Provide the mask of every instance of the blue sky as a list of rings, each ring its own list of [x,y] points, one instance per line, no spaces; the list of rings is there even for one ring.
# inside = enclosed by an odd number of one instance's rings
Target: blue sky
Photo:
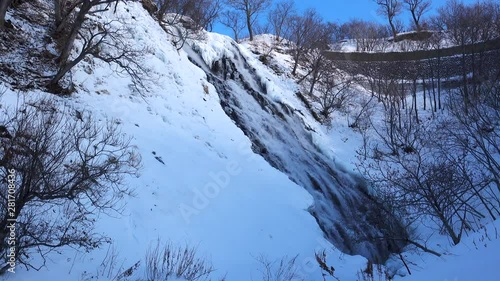
[[[376,21],[385,24],[386,22],[384,17],[377,14],[377,6],[373,0],[295,0],[295,5],[299,11],[303,11],[309,8],[315,8],[326,20],[334,22],[345,22],[353,18],[358,18],[370,21]],[[434,14],[436,9],[444,5],[447,0],[433,0],[431,6],[431,11],[426,15]],[[228,35],[232,35],[229,30],[228,30],[219,24],[215,28],[215,32],[223,33]],[[404,13],[398,17],[407,25],[409,22],[409,13]],[[475,2],[475,0],[463,0],[464,3],[470,3]]]
[[[370,21],[378,21],[385,24],[385,18],[377,14],[377,4],[372,0],[306,0],[308,1],[300,0],[295,0],[295,3],[299,10],[304,10],[308,8],[314,8],[326,19],[330,21],[345,22],[352,18],[359,18]],[[431,10],[426,15],[434,14],[438,7],[445,6],[446,0],[431,0]],[[400,17],[406,24],[409,20],[410,14],[405,11]],[[475,0],[462,0],[463,3],[471,3],[476,2]]]
[[[377,14],[377,6],[375,2],[371,0],[309,0],[305,1],[301,0],[296,0],[295,3],[299,10],[304,10],[311,7],[316,9],[324,18],[330,21],[344,22],[354,18],[358,18],[370,21],[377,21],[385,23],[385,18]],[[431,9],[436,9],[446,2],[443,0],[433,0]],[[410,15],[401,15],[400,18],[404,20]]]

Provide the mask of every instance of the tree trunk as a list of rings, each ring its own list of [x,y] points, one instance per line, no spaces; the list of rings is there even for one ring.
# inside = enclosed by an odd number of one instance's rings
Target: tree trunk
[[[294,64],[292,72],[292,75],[296,76],[296,73],[298,66],[300,55],[300,51],[297,50],[294,56]]]
[[[423,87],[423,110],[425,111],[427,106],[425,105],[427,104],[426,97],[427,99],[426,90],[426,86],[425,79],[426,78],[422,79]]]
[[[405,88],[404,81],[405,80],[401,79],[401,92],[400,96],[402,107],[402,109],[405,109]]]
[[[251,16],[248,11],[246,17],[248,32],[249,30],[249,35],[250,41],[253,41],[253,33],[251,20]]]
[[[62,6],[61,0],[54,0],[54,14],[56,27],[59,27],[57,28],[58,30],[60,25],[62,21],[62,13],[61,4]]]
[[[433,254],[434,255],[438,257],[439,257],[443,256],[439,253],[431,249],[427,248],[427,246],[425,246],[419,243],[412,240],[406,239],[404,241],[415,246],[420,249],[427,253]]]
[[[397,32],[393,23],[392,19],[390,19],[389,22],[391,29],[391,30],[393,34],[393,39],[395,43],[395,41],[397,36]]]
[[[462,76],[463,81],[464,107],[465,112],[466,116],[468,114],[469,98],[468,86],[467,79],[467,73],[466,60],[465,51],[462,55]]]
[[[312,97],[316,83],[319,79],[318,80],[320,64],[319,58],[313,66],[314,69],[313,70],[312,76],[311,83],[309,91],[309,95],[311,95]]]
[[[5,19],[6,13],[8,8],[12,2],[12,0],[0,0],[0,29],[3,29],[5,26]]]
[[[56,74],[47,85],[48,88],[52,88],[52,87],[57,85],[58,83],[71,68],[70,65],[66,64],[62,66],[61,66]]]
[[[461,240],[460,237],[455,231],[452,227],[444,217],[440,217],[442,221],[443,225],[443,226],[455,245],[459,244],[460,240]]]
[[[46,87],[51,88],[57,85],[59,82],[66,74],[68,72],[81,61],[85,57],[85,53],[83,52],[74,60],[69,62],[64,64],[65,65],[61,65],[58,71],[48,84]]]
[[[416,79],[414,79],[413,84],[413,100],[414,104],[415,116],[417,124],[419,123],[418,109],[417,102],[417,84]]]
[[[236,42],[239,42],[239,35],[237,31],[238,30],[233,29],[234,38]]]
[[[438,96],[438,109],[442,110],[441,99],[441,60],[439,55],[438,57],[438,63],[437,74],[437,78]]]
[[[460,237],[458,236],[450,223],[450,221],[446,218],[441,209],[439,205],[433,205],[435,206],[430,206],[434,209],[436,217],[441,221],[442,225],[442,226],[448,235],[452,240],[455,246],[456,245],[460,242]]]
[[[476,64],[476,51],[474,45],[472,47],[471,58],[471,62],[472,82],[473,86],[472,101],[474,101],[478,96],[478,81],[477,76],[478,76]],[[475,43],[474,41],[473,44]]]
[[[69,57],[78,33],[83,25],[84,21],[86,20],[86,16],[90,10],[92,6],[89,1],[84,1],[72,26],[71,31],[66,41],[63,49],[57,61],[61,64],[65,64]]]
[[[413,19],[416,27],[416,31],[418,32],[421,31],[421,27],[420,26],[419,21],[416,17],[414,9],[413,11],[412,9],[411,14]]]

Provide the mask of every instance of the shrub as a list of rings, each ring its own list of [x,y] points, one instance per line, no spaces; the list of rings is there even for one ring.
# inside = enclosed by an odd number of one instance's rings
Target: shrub
[[[183,278],[189,281],[200,280],[207,280],[213,272],[214,270],[210,262],[197,256],[197,248],[188,246],[180,247],[176,247],[171,243],[167,243],[163,246],[158,239],[157,243],[148,250],[145,258],[146,270],[146,280],[153,281],[165,281],[176,278]]]
[[[262,255],[256,258],[260,265],[260,271],[262,275],[261,280],[266,281],[298,281],[303,280],[298,273],[298,269],[296,264],[297,256],[290,258],[286,256],[278,260],[271,261],[266,257]]]
[[[37,270],[44,266],[47,254],[65,245],[91,250],[110,240],[93,232],[93,225],[101,212],[117,212],[120,208],[119,202],[123,196],[133,193],[131,189],[123,184],[124,176],[136,174],[140,165],[140,159],[128,139],[123,137],[115,122],[109,121],[103,126],[96,124],[90,116],[80,113],[74,118],[62,113],[52,100],[41,100],[22,103],[16,111],[3,110],[0,114],[0,124],[5,131],[0,140],[0,179],[10,179],[10,184],[0,184],[0,255],[12,254],[9,227],[13,219],[17,219],[15,225],[16,240],[14,254],[18,263]],[[43,264],[33,265],[31,258],[35,254],[40,254]],[[1,275],[8,267],[4,266],[0,270]]]

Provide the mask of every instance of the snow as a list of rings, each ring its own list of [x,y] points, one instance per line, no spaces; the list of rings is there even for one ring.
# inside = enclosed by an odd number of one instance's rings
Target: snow
[[[136,3],[120,4],[116,16],[109,13],[107,17],[120,17],[126,22],[123,27],[129,31],[134,45],[145,50],[143,61],[148,69],[147,92],[139,93],[132,88],[130,78],[116,73],[111,66],[98,61],[86,62],[79,65],[72,75],[78,91],[69,98],[58,98],[57,102],[72,109],[87,112],[102,123],[107,118],[117,119],[142,156],[143,165],[139,178],[127,178],[127,184],[135,189],[135,197],[127,198],[124,213],[112,216],[102,216],[98,223],[98,231],[113,239],[111,247],[117,251],[118,262],[125,269],[144,257],[149,247],[159,240],[182,246],[188,244],[196,247],[200,255],[211,260],[216,271],[214,276],[221,277],[227,274],[226,280],[259,280],[261,269],[256,257],[263,255],[272,260],[297,256],[298,273],[307,280],[323,280],[314,253],[326,250],[328,264],[335,266],[335,276],[342,281],[357,280],[356,274],[366,266],[366,259],[360,256],[345,255],[326,240],[315,219],[307,210],[313,205],[313,196],[252,151],[251,142],[226,114],[222,108],[215,87],[209,83],[204,71],[190,62],[188,56],[196,58],[189,48],[178,51],[169,42],[169,38],[156,22]],[[484,227],[484,231],[464,238],[464,243],[450,249],[448,254],[440,258],[424,255],[406,255],[419,266],[412,266],[413,274],[395,280],[500,280],[498,269],[500,243],[496,230],[500,226],[498,222]],[[257,37],[257,43],[246,42],[239,46],[229,37],[207,32],[206,43],[196,45],[204,63],[209,66],[222,57],[232,55],[231,48],[237,48],[261,77],[268,94],[273,101],[288,105],[292,109],[306,113],[307,109],[295,96],[298,87],[289,76],[279,75],[260,63],[257,56],[251,52],[252,44],[272,44],[270,36]],[[19,269],[15,275],[7,276],[7,280],[80,280],[84,277],[94,276],[99,280],[109,280],[99,270],[109,248],[105,247],[87,254],[67,248],[59,254],[52,253],[45,267],[38,271]],[[320,125],[308,114],[304,114],[301,121],[312,129],[311,142],[341,170],[354,171],[355,151],[361,144],[360,136],[348,127],[345,114],[336,115],[332,127],[328,129]],[[245,102],[252,109],[246,114],[254,127],[264,131],[266,123],[255,114],[258,105],[247,95]],[[1,102],[15,106],[19,93],[7,89]],[[290,56],[273,51],[274,59],[283,67],[289,63]],[[300,152],[297,147],[280,148],[271,140],[266,144],[277,150]],[[37,92],[30,92],[25,95],[32,99],[49,94]],[[245,75],[252,76],[249,70]]]
[[[140,94],[130,87],[130,79],[113,71],[113,67],[96,60],[80,64],[72,76],[78,91],[70,97],[56,99],[60,104],[92,115],[94,119],[102,122],[107,118],[117,119],[124,133],[130,137],[142,156],[143,165],[140,177],[127,179],[127,184],[135,189],[135,197],[126,199],[126,207],[123,214],[116,214],[112,217],[101,216],[97,226],[98,231],[113,239],[112,246],[116,251],[119,262],[125,269],[143,258],[149,246],[158,239],[180,245],[188,244],[197,247],[199,254],[210,259],[216,269],[215,276],[224,276],[227,272],[227,280],[251,280],[259,277],[259,264],[255,257],[265,255],[274,260],[298,255],[298,266],[300,274],[310,279],[320,280],[321,274],[314,257],[315,251],[327,250],[329,259],[336,268],[339,278],[346,280],[367,261],[360,256],[350,257],[333,248],[325,239],[315,220],[306,210],[312,205],[312,196],[251,151],[251,142],[223,111],[214,87],[208,83],[204,72],[189,61],[184,51],[179,52],[169,43],[169,38],[152,18],[136,2],[126,5],[120,4],[116,15],[123,19],[135,45],[146,50],[144,62],[149,71],[148,91]],[[51,254],[46,266],[39,271],[19,269],[17,273],[8,279],[21,280],[76,280],[98,274],[99,267],[105,256],[108,248],[104,248],[86,254],[67,248],[59,254]],[[212,57],[220,56],[227,44],[233,44],[229,38],[211,34],[221,40],[212,40],[205,61],[210,62]],[[3,99],[14,105],[17,93],[8,90]],[[204,93],[204,86],[208,86],[208,93]],[[106,280],[105,276],[97,276],[101,280]]]
[[[500,250],[500,234],[498,230],[500,227],[500,222],[498,221],[484,226],[480,231],[472,234],[458,245],[454,247],[447,253],[441,257],[427,256],[418,260],[419,267],[413,269],[412,275],[409,275],[403,278],[398,278],[394,280],[412,281],[427,280],[447,280],[451,281],[470,280],[495,281],[500,280],[500,273],[498,266],[500,259],[499,248]]]

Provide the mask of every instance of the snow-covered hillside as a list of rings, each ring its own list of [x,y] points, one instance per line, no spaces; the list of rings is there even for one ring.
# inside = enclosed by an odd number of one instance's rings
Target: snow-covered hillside
[[[180,51],[170,43],[171,39],[139,3],[118,4],[116,12],[106,12],[101,20],[120,18],[118,24],[129,33],[128,43],[144,51],[142,62],[148,73],[144,80],[147,90],[139,93],[128,75],[117,73],[115,65],[89,59],[76,66],[72,74],[75,91],[68,97],[58,97],[37,89],[25,92],[17,90],[7,83],[0,85],[5,91],[1,100],[3,108],[14,109],[19,102],[52,97],[69,118],[76,119],[78,114],[90,115],[101,124],[110,119],[115,120],[143,157],[139,177],[126,177],[126,184],[134,189],[135,196],[123,198],[124,212],[100,217],[97,223],[97,231],[112,239],[112,243],[89,253],[69,248],[47,255],[46,266],[37,271],[18,267],[16,273],[0,277],[9,280],[110,280],[110,274],[103,265],[113,255],[116,272],[125,270],[144,258],[149,248],[159,241],[196,247],[198,254],[211,262],[215,270],[212,280],[262,280],[264,258],[277,266],[282,259],[295,259],[296,280],[363,280],[359,272],[366,268],[367,259],[359,255],[349,255],[343,252],[386,258],[390,254],[385,243],[362,240],[367,236],[381,236],[379,229],[390,222],[392,218],[381,217],[359,175],[354,172],[352,162],[361,139],[339,118],[330,130],[316,121],[295,93],[300,89],[292,77],[281,75],[258,60],[263,45],[269,43],[269,36],[261,36],[253,43],[238,44],[228,37],[207,32],[203,40],[189,41]],[[470,252],[466,248],[482,237],[471,236],[470,243],[448,252],[462,255],[440,259],[450,261],[453,265],[413,253],[405,256],[412,262],[412,269],[422,261],[423,268],[406,280],[474,280],[482,271],[474,271],[469,275],[461,275],[458,270],[467,263],[469,255],[478,258],[486,252],[489,262],[498,260],[498,239]],[[315,255],[324,251],[328,265],[335,268],[335,277],[324,276]],[[273,63],[284,72],[290,67],[288,55],[273,50]],[[394,256],[390,261],[394,271],[405,273],[401,263]],[[144,280],[144,267],[144,263],[134,274],[131,280]],[[493,237],[494,224],[484,229]],[[45,262],[33,255],[35,266]]]
[[[417,281],[424,280],[498,280],[500,277],[500,272],[498,268],[498,264],[500,257],[498,250],[500,249],[500,236],[498,229],[500,226],[498,221],[485,226],[479,231],[468,236],[462,243],[446,252],[441,258],[416,255],[412,257],[412,261],[418,264],[418,267],[414,267],[411,275],[401,278],[395,278],[399,280]],[[447,244],[447,241],[441,241],[443,246]],[[437,243],[436,247],[441,246]]]
[[[126,6],[120,4],[116,14],[108,13],[107,17],[121,17],[132,36],[133,43],[148,50],[144,62],[149,69],[148,91],[144,97],[129,87],[131,81],[127,76],[117,75],[110,66],[99,61],[91,61],[78,65],[72,76],[77,90],[71,97],[56,99],[62,108],[68,107],[70,112],[85,112],[97,120],[117,119],[124,133],[132,138],[142,156],[143,164],[140,177],[127,179],[127,184],[135,189],[136,197],[124,199],[126,206],[123,212],[112,217],[101,216],[97,230],[113,239],[112,246],[116,251],[119,264],[128,267],[144,257],[148,248],[158,239],[180,245],[188,244],[198,247],[198,253],[211,259],[217,276],[227,275],[227,280],[257,280],[260,275],[258,256],[263,255],[273,261],[298,255],[299,274],[314,280],[321,279],[320,269],[315,260],[315,251],[327,250],[329,262],[336,267],[336,275],[345,281],[366,264],[365,258],[345,256],[328,242],[313,216],[307,210],[313,203],[313,198],[309,193],[252,151],[252,143],[225,113],[216,90],[202,70],[190,62],[186,53],[175,49],[162,29],[137,3],[130,3]],[[70,249],[51,254],[46,266],[39,271],[19,269],[15,275],[7,276],[10,280],[76,280],[96,274],[109,249],[106,244],[102,249],[89,253],[83,253]],[[22,93],[8,89],[2,100],[5,106],[15,107],[18,95],[29,100],[50,95],[39,91]],[[207,52],[216,52],[226,47],[215,44],[233,44],[230,39],[210,34],[211,38],[223,38],[207,45]],[[265,124],[255,119],[255,124],[265,130]]]

